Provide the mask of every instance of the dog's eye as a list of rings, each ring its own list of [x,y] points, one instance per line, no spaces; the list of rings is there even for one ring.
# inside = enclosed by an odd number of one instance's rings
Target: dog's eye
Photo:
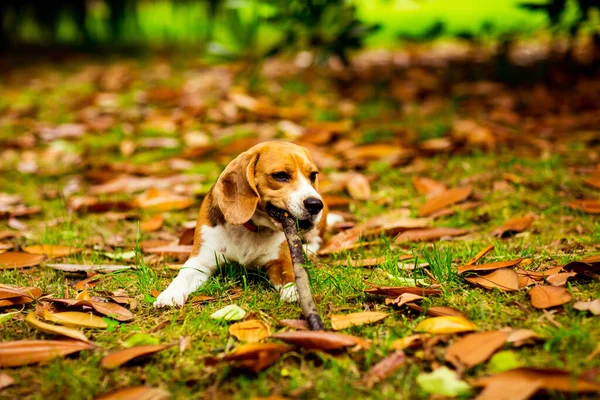
[[[315,183],[318,173],[319,172],[311,172],[309,176],[311,183]]]
[[[271,174],[272,178],[280,182],[289,182],[291,179],[290,175],[286,172],[279,172]]]

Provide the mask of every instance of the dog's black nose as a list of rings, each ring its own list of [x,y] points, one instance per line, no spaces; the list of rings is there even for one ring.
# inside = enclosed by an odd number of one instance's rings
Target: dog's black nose
[[[323,203],[320,199],[313,197],[312,197],[305,200],[304,201],[304,206],[308,212],[312,215],[316,215],[317,214],[323,209]]]

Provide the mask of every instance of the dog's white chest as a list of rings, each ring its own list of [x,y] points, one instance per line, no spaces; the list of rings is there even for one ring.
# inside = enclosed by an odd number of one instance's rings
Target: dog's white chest
[[[252,232],[242,226],[232,225],[227,223],[223,226],[217,226],[213,227],[205,226],[202,227],[202,237],[203,241],[199,255],[202,257],[211,257],[221,260],[223,257],[228,260],[237,262],[246,266],[261,266],[270,261],[279,258],[280,247],[285,238],[283,232],[280,232],[268,230],[263,232]]]

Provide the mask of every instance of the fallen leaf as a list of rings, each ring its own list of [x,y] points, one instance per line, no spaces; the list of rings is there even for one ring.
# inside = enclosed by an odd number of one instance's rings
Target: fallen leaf
[[[596,273],[596,274],[600,272],[600,255],[596,256],[588,257],[582,260],[576,261],[572,261],[563,266],[564,271],[575,272],[581,276],[587,276],[588,273]]]
[[[387,258],[383,257],[379,257],[377,258],[373,258],[357,260],[349,260],[345,265],[349,267],[357,268],[366,267],[371,267],[379,265],[385,262]]]
[[[395,238],[394,243],[426,241],[437,240],[441,238],[446,237],[461,236],[466,234],[470,231],[463,229],[440,227],[436,227],[434,228],[419,229],[409,230],[404,232],[399,235]]]
[[[465,382],[459,379],[456,373],[444,366],[443,366],[430,373],[420,373],[416,378],[416,382],[423,391],[430,394],[453,397],[470,394],[472,388]]]
[[[423,344],[425,339],[429,338],[431,336],[427,334],[416,334],[414,335],[410,335],[396,340],[391,343],[391,348],[397,350],[403,350],[407,348],[411,348],[419,346]]]
[[[535,308],[544,309],[564,304],[570,302],[572,298],[571,294],[563,287],[545,286],[542,285],[533,287],[528,293],[531,299],[532,304]]]
[[[14,384],[15,383],[14,378],[13,378],[9,375],[5,373],[0,373],[0,390],[1,390]]]
[[[479,201],[465,201],[459,204],[455,204],[449,207],[441,209],[429,214],[428,218],[435,219],[452,215],[458,212],[469,210],[479,207],[483,203]]]
[[[419,322],[419,323],[414,330],[418,332],[424,332],[436,334],[444,334],[464,332],[473,331],[479,328],[472,322],[463,317],[455,316],[442,316],[440,317],[434,317],[425,319]]]
[[[470,260],[465,264],[463,265],[467,266],[475,264],[492,251],[494,250],[495,246],[493,245],[489,245],[478,253]]]
[[[280,321],[282,325],[286,326],[286,327],[298,330],[309,330],[308,324],[306,320],[294,319],[285,319]]]
[[[192,344],[192,338],[189,336],[184,336],[179,339],[178,348],[179,348],[179,352],[180,354],[187,350],[191,348]]]
[[[534,219],[533,215],[527,215],[523,217],[516,217],[509,220],[505,222],[502,226],[495,229],[490,233],[499,238],[506,237],[511,234],[522,232],[530,227]]]
[[[115,319],[119,321],[126,322],[132,320],[134,317],[131,312],[118,304],[114,303],[87,300],[67,299],[48,298],[47,301],[60,303],[72,307],[90,307],[99,313]]]
[[[595,188],[600,189],[600,174],[596,173],[598,174],[591,176],[584,179],[583,182],[588,185]]]
[[[84,290],[82,291],[76,295],[75,299],[78,300],[91,300],[91,296],[88,294],[87,290]]]
[[[101,360],[100,365],[103,369],[115,369],[136,358],[151,355],[166,349],[173,345],[149,345],[137,346],[125,349],[113,351],[106,356]]]
[[[44,319],[62,325],[73,327],[93,328],[100,329],[107,329],[107,323],[101,318],[90,313],[78,312],[63,312],[51,313],[47,311],[44,311]]]
[[[416,294],[408,293],[404,293],[402,294],[396,298],[386,298],[385,303],[386,305],[393,304],[397,305],[399,307],[403,305],[404,304],[412,302],[423,299],[424,297]]]
[[[129,269],[133,269],[133,266],[121,265],[98,265],[96,264],[92,265],[70,264],[46,264],[46,267],[49,267],[53,269],[68,272],[85,272],[89,271],[110,273],[111,272],[119,271]]]
[[[168,400],[172,395],[164,389],[145,386],[135,386],[115,390],[99,397],[95,400]]]
[[[20,341],[12,341],[0,342],[0,367],[14,367],[38,363],[50,360],[57,357],[61,357],[76,352],[87,349],[91,349],[94,347],[92,344],[80,341],[64,340],[24,340]]]
[[[35,299],[39,298],[42,294],[41,289],[34,287],[22,287],[0,284],[0,300],[5,299],[9,299],[23,297],[31,299]]]
[[[419,210],[418,216],[422,217],[430,215],[434,212],[445,208],[456,203],[464,201],[472,194],[472,187],[463,187],[461,188],[456,188],[443,191],[429,197],[429,198],[426,202]]]
[[[368,200],[371,196],[371,190],[370,186],[369,181],[365,175],[355,172],[351,172],[353,173],[349,173],[346,182],[346,189],[348,193],[353,199],[358,200]]]
[[[405,365],[407,360],[404,352],[400,350],[396,350],[395,352],[387,356],[372,367],[361,380],[362,384],[368,388],[372,388],[377,383],[389,377],[400,368]]]
[[[466,315],[460,311],[454,308],[446,306],[432,306],[434,307],[429,307],[427,310],[427,314],[433,316],[455,316],[462,317],[466,319]]]
[[[587,393],[600,392],[600,383],[578,379],[566,371],[557,369],[527,368],[514,369],[492,376],[479,378],[474,381],[474,386],[485,388],[477,398],[486,400],[499,399],[527,399],[541,389],[548,390],[571,393]]]
[[[326,243],[324,247],[319,250],[317,254],[324,255],[340,252],[344,250],[348,249],[359,241],[361,234],[361,230],[358,228],[353,228],[339,233],[330,238],[330,240]]]
[[[238,306],[234,304],[229,304],[231,305],[226,306],[210,315],[210,319],[211,318],[219,320],[234,321],[243,319],[246,313],[243,309]]]
[[[447,186],[442,183],[429,178],[423,177],[413,177],[412,181],[415,188],[419,194],[430,196],[440,193],[447,190]]]
[[[78,340],[85,342],[91,342],[82,332],[75,329],[57,325],[49,324],[39,320],[36,316],[34,312],[30,312],[25,319],[28,324],[39,331],[53,335],[59,335],[68,337],[73,339]]]
[[[465,277],[465,280],[482,287],[489,289],[497,288],[498,289],[506,292],[519,290],[519,278],[516,272],[510,269],[498,269],[489,274],[482,276],[477,276]]]
[[[379,321],[389,316],[389,314],[381,312],[369,312],[359,312],[348,314],[337,314],[331,316],[331,325],[334,330],[338,330],[345,329],[352,326],[358,326],[367,324],[371,324],[375,322]]]
[[[238,367],[257,373],[262,371],[276,362],[282,355],[294,349],[292,346],[274,343],[255,343],[253,344],[244,344],[239,346],[232,352],[220,358],[219,361],[225,361],[232,362]]]
[[[594,315],[600,315],[600,299],[595,299],[597,300],[589,301],[579,301],[575,303],[574,302],[573,308],[577,310],[584,311],[589,311]]]
[[[186,256],[190,254],[192,250],[193,245],[170,245],[168,246],[162,246],[149,248],[144,252],[152,254],[158,254],[167,256]]]
[[[438,295],[442,294],[442,290],[435,289],[415,287],[402,286],[396,287],[388,287],[376,285],[367,283],[373,287],[365,289],[365,293],[377,295],[384,295],[397,297],[405,293],[415,294],[420,296],[424,296]]]
[[[140,223],[140,227],[143,232],[153,232],[161,228],[162,225],[164,221],[164,217],[160,214],[156,214],[147,220],[145,220]]]
[[[532,343],[536,340],[542,339],[539,335],[533,331],[529,329],[517,329],[510,331],[506,340],[507,343],[511,343],[515,347],[519,347],[525,344]]]
[[[580,210],[587,213],[592,214],[600,214],[600,200],[575,200],[567,203],[569,207]]]
[[[45,255],[49,259],[62,257],[76,253],[80,250],[68,246],[52,245],[43,244],[41,245],[37,245],[25,247],[22,250],[28,253],[39,255]]]
[[[313,349],[327,351],[333,351],[348,347],[358,346],[364,349],[368,349],[370,347],[370,343],[360,338],[353,336],[339,333],[320,331],[289,331],[287,332],[281,332],[271,335],[271,337],[277,339],[309,349]]]
[[[22,268],[27,267],[36,266],[46,259],[46,256],[42,254],[40,255],[32,254],[21,252],[6,252],[0,254],[0,269],[9,269]]]
[[[518,265],[525,259],[521,258],[516,259],[477,265],[469,264],[464,265],[458,268],[458,274],[462,274],[466,272],[473,271],[488,271],[500,269],[513,267]]]
[[[191,206],[194,202],[192,198],[176,195],[169,191],[164,191],[154,188],[150,188],[150,189],[135,199],[135,203],[138,207],[146,209],[152,209],[160,211],[180,210]]]
[[[266,323],[262,321],[256,320],[248,320],[233,324],[229,328],[229,334],[241,341],[244,341],[250,343],[255,343],[260,341],[270,336],[270,326]]]
[[[509,334],[501,331],[488,331],[470,334],[453,342],[447,349],[444,356],[445,360],[453,364],[458,367],[464,366],[470,368],[480,364],[488,359],[498,350],[503,347]]]
[[[575,272],[570,272],[566,273],[560,273],[551,275],[546,278],[546,282],[552,285],[553,286],[565,286],[569,278],[576,276],[578,274]]]

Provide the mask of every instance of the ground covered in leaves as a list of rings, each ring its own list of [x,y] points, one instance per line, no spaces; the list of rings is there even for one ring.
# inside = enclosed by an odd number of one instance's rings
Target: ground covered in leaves
[[[484,80],[456,80],[461,74],[448,65],[448,50],[421,54],[365,53],[353,60],[353,66],[306,67],[304,61],[269,60],[257,69],[243,65],[207,66],[188,57],[104,61],[80,59],[3,69],[0,99],[0,325],[0,398],[94,398],[123,388],[120,399],[146,396],[182,398],[426,398],[433,395],[491,398],[516,387],[513,399],[544,393],[552,398],[595,397],[600,389],[600,280],[600,167],[600,76],[553,76],[563,87],[532,82],[516,87]],[[228,263],[181,308],[156,310],[151,305],[187,258],[200,201],[228,161],[254,144],[269,139],[291,140],[308,147],[321,171],[320,188],[332,211],[345,219],[328,230],[329,241],[318,255],[310,255],[308,268],[318,309],[330,333],[305,333],[298,305],[282,303],[264,274]]]

